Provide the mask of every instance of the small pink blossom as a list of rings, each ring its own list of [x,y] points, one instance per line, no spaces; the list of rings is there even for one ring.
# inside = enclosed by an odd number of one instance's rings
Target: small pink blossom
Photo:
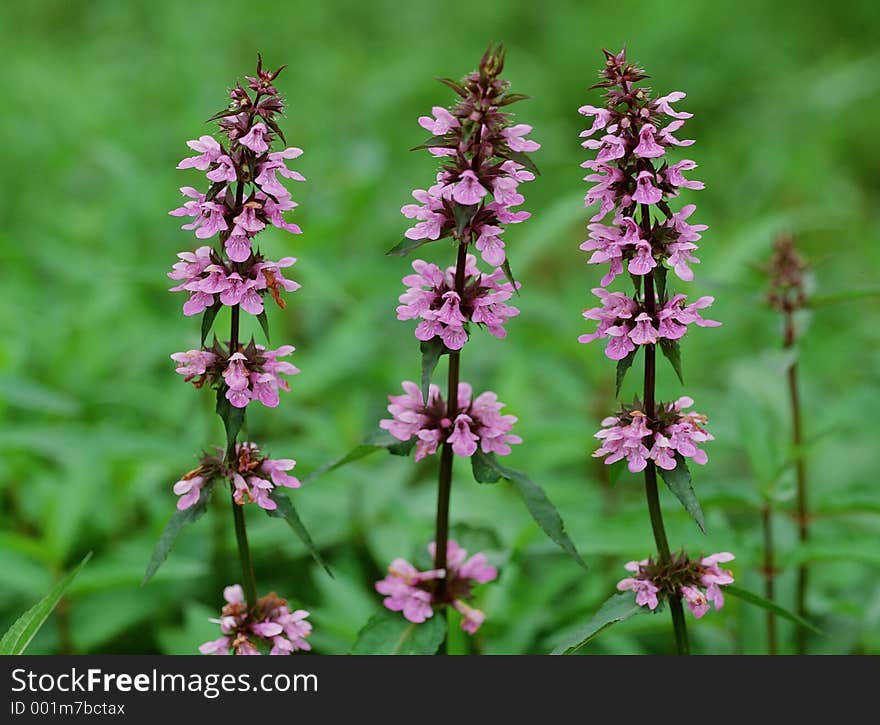
[[[269,146],[266,137],[268,130],[264,123],[258,122],[252,126],[249,132],[245,135],[238,139],[241,144],[255,153],[260,154],[268,150]]]
[[[642,158],[656,158],[664,155],[665,151],[663,147],[656,143],[654,136],[656,129],[652,124],[646,124],[640,129],[639,136],[639,144],[634,148],[633,153]]]
[[[662,200],[662,192],[654,184],[654,175],[649,171],[646,170],[639,173],[636,180],[636,190],[633,196],[633,200],[641,204],[651,205],[656,204]]]
[[[432,111],[434,118],[427,116],[421,116],[418,120],[419,124],[430,133],[437,136],[444,135],[454,128],[460,127],[459,121],[446,109],[440,106],[433,106]]]
[[[453,195],[454,200],[460,204],[465,205],[471,205],[478,204],[483,197],[487,194],[487,190],[479,181],[475,173],[471,170],[466,170],[461,173],[459,180],[454,186]]]
[[[218,142],[211,135],[203,135],[197,140],[192,140],[187,142],[187,146],[198,152],[197,156],[189,157],[182,160],[177,166],[178,169],[194,168],[203,171],[207,170],[212,163],[216,162],[223,152]]]
[[[507,142],[512,151],[521,152],[533,152],[539,150],[541,146],[536,142],[523,137],[532,131],[532,126],[525,124],[519,124],[503,129],[501,133]]]

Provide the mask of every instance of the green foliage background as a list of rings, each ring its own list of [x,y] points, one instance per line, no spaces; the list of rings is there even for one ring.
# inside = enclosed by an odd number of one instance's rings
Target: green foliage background
[[[298,256],[294,277],[303,284],[285,311],[270,310],[274,343],[294,342],[300,374],[277,410],[253,409],[249,435],[280,457],[294,456],[303,475],[356,444],[375,427],[402,378],[417,379],[419,359],[411,324],[397,322],[393,311],[409,261],[382,256],[408,225],[397,209],[434,173],[429,155],[406,150],[424,140],[415,118],[453,95],[432,77],[467,73],[490,40],[505,41],[513,89],[533,97],[514,109],[544,145],[534,158],[544,174],[525,190],[533,219],[504,234],[523,294],[505,342],[477,333],[463,356],[464,378],[506,400],[525,441],[508,460],[545,486],[592,570],[587,575],[543,537],[508,486],[478,486],[459,460],[453,490],[453,521],[495,532],[488,545],[503,574],[480,598],[489,620],[471,646],[485,653],[547,652],[611,593],[625,561],[653,550],[640,481],[625,473],[613,487],[591,454],[597,421],[613,406],[614,368],[597,345],[579,346],[575,338],[589,327],[579,316],[601,274],[577,248],[585,233],[578,106],[598,99],[588,88],[601,62],[600,48],[623,45],[647,68],[658,91],[685,90],[703,191],[696,197],[699,221],[709,224],[691,294],[713,294],[722,328],[696,331],[682,345],[687,388],[715,432],[708,466],[693,471],[710,533],[703,537],[667,491],[663,492],[671,543],[705,551],[734,550],[737,582],[761,591],[759,506],[768,497],[779,507],[780,601],[790,606],[795,561],[813,565],[809,604],[826,636],[810,639],[812,652],[880,652],[880,501],[876,473],[880,310],[875,297],[848,298],[805,315],[800,355],[812,493],[814,542],[799,549],[789,516],[793,494],[779,319],[762,303],[762,263],[777,231],[793,230],[813,265],[816,295],[877,288],[880,82],[876,2],[644,2],[628,6],[590,2],[417,2],[235,3],[121,2],[117,1],[4,3],[0,16],[3,57],[0,353],[0,631],[92,548],[96,554],[31,648],[31,652],[186,653],[212,635],[222,585],[237,580],[231,519],[225,497],[182,540],[152,583],[138,587],[151,547],[175,506],[170,484],[223,435],[210,398],[182,384],[167,356],[198,345],[198,321],[184,318],[165,275],[178,251],[196,244],[165,211],[178,204],[177,188],[199,177],[173,168],[234,79],[250,71],[258,49],[270,64],[290,64],[278,83],[290,102],[283,130],[306,153],[297,164],[309,181],[294,188],[303,235],[263,234],[268,254]],[[380,601],[371,585],[394,555],[415,555],[432,536],[435,462],[418,464],[380,454],[334,472],[292,495],[336,574],[334,581],[322,574],[284,524],[248,510],[259,585],[313,611],[317,652],[345,652]],[[763,652],[764,614],[734,600],[690,628],[697,652]],[[667,652],[672,640],[665,617],[637,617],[600,636],[587,652]],[[685,393],[664,362],[660,379],[661,399]],[[443,242],[425,249],[429,259],[451,264],[451,249]],[[786,651],[792,631],[781,623]]]

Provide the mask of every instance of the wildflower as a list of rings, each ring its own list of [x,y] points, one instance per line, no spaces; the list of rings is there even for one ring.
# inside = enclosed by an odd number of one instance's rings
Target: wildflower
[[[433,616],[435,604],[450,604],[462,614],[461,629],[473,635],[485,621],[485,614],[465,602],[472,597],[472,590],[475,585],[489,582],[497,577],[497,569],[489,564],[485,555],[481,553],[468,557],[467,551],[461,548],[456,541],[450,539],[447,544],[447,570],[433,570],[421,571],[403,558],[394,559],[389,567],[387,576],[376,583],[375,589],[384,596],[383,605],[391,611],[401,612],[408,621],[418,624]],[[446,579],[445,597],[439,600],[435,583],[439,579]],[[436,555],[436,547],[434,541],[427,547],[431,557]]]

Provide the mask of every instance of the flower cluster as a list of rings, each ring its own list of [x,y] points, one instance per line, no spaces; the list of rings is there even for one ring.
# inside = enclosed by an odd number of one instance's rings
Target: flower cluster
[[[286,221],[282,214],[298,206],[277,176],[297,181],[305,181],[301,174],[288,168],[285,161],[297,158],[303,153],[300,148],[290,147],[274,152],[270,148],[276,138],[285,139],[274,118],[283,111],[283,101],[272,83],[282,69],[272,72],[264,71],[260,60],[256,76],[248,77],[248,87],[252,94],[239,83],[231,90],[229,107],[211,118],[217,121],[226,141],[220,142],[208,134],[187,143],[197,154],[184,159],[178,165],[179,169],[195,169],[205,172],[210,186],[205,194],[192,187],[184,187],[180,190],[189,199],[181,207],[169,212],[173,216],[193,218],[182,228],[193,231],[198,239],[208,239],[219,234],[229,260],[233,265],[246,262],[253,254],[253,236],[270,225],[298,235],[301,231],[299,227]]]
[[[242,309],[254,315],[258,315],[264,312],[264,296],[268,292],[282,309],[287,305],[279,294],[281,290],[292,292],[300,288],[298,283],[285,277],[280,269],[292,266],[297,260],[289,256],[276,262],[265,261],[261,254],[255,253],[240,262],[222,258],[217,251],[208,246],[202,246],[191,252],[178,253],[180,261],[174,264],[168,277],[181,282],[169,290],[188,292],[190,296],[182,307],[185,316],[193,316],[220,303],[227,306],[240,305]]]
[[[312,625],[307,619],[309,612],[305,610],[290,611],[287,601],[272,593],[260,598],[253,612],[249,612],[241,586],[234,585],[224,588],[224,598],[227,603],[222,609],[220,618],[210,620],[220,625],[222,637],[202,644],[199,649],[202,654],[225,655],[258,655],[267,650],[270,655],[289,655],[298,650],[311,650],[311,646],[306,639],[312,631]]]
[[[425,342],[438,336],[449,350],[460,350],[468,340],[467,324],[471,322],[485,326],[494,337],[503,338],[507,334],[503,326],[507,319],[519,314],[519,310],[504,303],[514,294],[514,286],[505,280],[503,270],[497,267],[492,274],[484,274],[478,269],[474,255],[467,255],[462,294],[455,292],[456,265],[449,267],[445,272],[435,265],[418,259],[411,264],[415,273],[402,278],[408,290],[398,298],[401,304],[397,309],[398,320],[422,319],[415,331],[416,338]]]
[[[275,510],[278,504],[269,496],[276,487],[300,488],[301,482],[286,472],[295,467],[297,461],[290,459],[271,459],[263,455],[254,443],[242,442],[235,445],[235,460],[231,465],[227,463],[222,451],[218,451],[218,455],[204,455],[197,468],[189,472],[174,484],[173,491],[178,497],[177,509],[184,510],[196,504],[217,479],[229,480],[232,484],[234,501],[239,505],[254,503],[265,510]]]
[[[390,404],[387,409],[394,417],[380,421],[380,427],[387,430],[398,440],[407,441],[416,438],[416,461],[435,453],[442,444],[449,443],[457,456],[471,457],[479,447],[484,453],[510,454],[510,444],[521,444],[521,438],[510,433],[517,418],[511,415],[503,415],[499,412],[504,406],[493,392],[484,392],[472,401],[472,387],[466,383],[458,383],[458,409],[454,419],[447,415],[447,406],[437,385],[430,385],[427,406],[424,400],[421,389],[414,382],[406,381],[402,384],[405,394],[398,396],[389,396]]]
[[[720,568],[717,564],[731,561],[736,557],[728,552],[722,552],[691,561],[684,551],[672,557],[668,566],[650,559],[628,562],[624,568],[634,575],[621,580],[617,585],[618,590],[636,592],[636,605],[645,606],[652,610],[656,609],[663,597],[679,596],[686,601],[695,618],[699,619],[710,610],[710,601],[718,611],[723,607],[724,597],[720,587],[735,582],[731,572]]]
[[[257,400],[267,407],[276,407],[279,403],[279,390],[290,391],[290,384],[280,375],[296,375],[301,371],[293,365],[278,358],[289,356],[296,348],[287,344],[272,351],[252,341],[229,356],[228,350],[215,341],[213,348],[174,353],[170,356],[178,365],[175,371],[199,388],[206,384],[224,388],[226,398],[233,407],[245,408],[251,400]]]
[[[618,415],[605,418],[602,422],[603,427],[595,435],[601,442],[601,447],[594,452],[593,457],[605,457],[605,463],[609,465],[625,458],[630,471],[635,473],[644,470],[649,459],[664,470],[672,470],[677,466],[677,457],[688,458],[701,465],[707,462],[707,454],[697,445],[715,439],[704,427],[708,417],[695,412],[683,412],[687,408],[693,406],[694,402],[691,398],[684,396],[671,403],[661,403],[657,405],[654,421],[649,419],[638,400],[630,406],[624,406]]]
[[[690,204],[673,213],[667,201],[679,195],[681,189],[703,189],[702,182],[687,179],[684,174],[698,165],[688,158],[673,164],[665,158],[669,148],[693,145],[693,140],[680,140],[675,135],[692,114],[674,109],[672,105],[686,96],[678,91],[658,98],[651,98],[650,89],[633,85],[647,77],[642,69],[626,60],[625,51],[615,54],[605,51],[606,65],[600,74],[603,80],[596,86],[607,89],[605,107],[583,106],[578,112],[593,119],[591,127],[581,133],[583,147],[596,152],[595,157],[581,165],[592,172],[584,178],[593,184],[584,199],[587,206],[599,202],[599,208],[589,227],[589,238],[580,248],[592,252],[589,263],[610,263],[610,270],[601,281],[604,287],[624,271],[624,261],[631,275],[644,275],[665,261],[681,279],[691,280],[694,274],[688,265],[699,262],[693,255],[705,225],[692,225],[687,220],[696,208]],[[639,205],[645,210],[655,208],[663,218],[652,222],[644,213],[641,225],[634,218]],[[613,212],[611,224],[600,223]]]
[[[720,322],[704,319],[698,311],[712,305],[714,297],[704,296],[689,304],[685,304],[686,295],[678,294],[668,299],[656,299],[656,315],[652,316],[636,297],[630,297],[621,292],[609,292],[602,287],[591,290],[601,300],[601,307],[585,309],[583,318],[598,321],[597,330],[593,333],[579,336],[579,342],[588,343],[600,338],[608,338],[605,355],[612,360],[621,360],[636,350],[638,345],[657,344],[661,339],[676,340],[686,335],[688,324],[695,324],[701,327],[718,327]]]
[[[462,614],[461,628],[470,634],[474,634],[486,619],[483,612],[468,605],[466,601],[471,598],[473,586],[494,580],[497,576],[497,569],[489,565],[485,554],[479,553],[468,558],[467,551],[459,546],[456,541],[450,539],[447,545],[446,570],[433,570],[421,571],[405,559],[399,558],[392,561],[386,577],[375,584],[376,590],[385,596],[384,606],[392,611],[401,612],[408,621],[418,624],[433,616],[435,604],[450,604]],[[437,598],[435,581],[446,577],[445,596],[442,601]],[[427,547],[433,560],[435,554],[435,542]]]
[[[428,190],[418,189],[412,193],[418,203],[405,205],[401,211],[408,218],[417,221],[404,235],[411,240],[436,240],[448,236],[472,240],[487,264],[497,267],[506,261],[505,245],[501,238],[504,224],[523,222],[531,216],[527,211],[513,211],[525,201],[518,189],[519,184],[535,179],[526,153],[540,149],[539,144],[525,137],[533,128],[524,124],[512,124],[511,115],[501,109],[523,97],[509,92],[509,83],[499,77],[504,65],[504,52],[490,48],[483,57],[478,71],[470,74],[460,83],[447,79],[443,81],[459,95],[460,99],[453,108],[433,107],[433,116],[422,116],[418,123],[433,136],[423,146],[444,161],[434,184]]]

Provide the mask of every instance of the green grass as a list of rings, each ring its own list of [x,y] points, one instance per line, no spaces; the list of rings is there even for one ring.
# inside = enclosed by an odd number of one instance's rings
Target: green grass
[[[613,404],[614,368],[597,345],[580,346],[575,339],[589,327],[579,316],[601,274],[577,248],[586,233],[577,106],[599,100],[591,85],[604,47],[627,46],[661,92],[685,89],[703,192],[693,194],[699,221],[708,224],[691,293],[716,296],[711,315],[725,326],[693,332],[682,346],[687,389],[715,433],[708,466],[693,471],[709,534],[703,537],[667,491],[663,495],[671,543],[705,551],[733,550],[738,584],[760,592],[758,506],[769,495],[783,512],[792,509],[792,472],[774,477],[787,449],[786,402],[777,317],[762,304],[762,263],[777,231],[792,230],[812,263],[817,295],[877,287],[880,81],[876,4],[647,2],[628,12],[614,4],[577,2],[287,3],[251,7],[223,0],[202,7],[167,1],[5,4],[0,13],[4,68],[0,310],[0,631],[90,550],[96,554],[69,591],[66,617],[53,617],[31,645],[30,652],[182,652],[212,636],[204,618],[219,606],[222,585],[237,580],[229,504],[218,495],[208,516],[187,532],[150,585],[138,587],[153,544],[175,506],[170,484],[223,435],[209,398],[181,383],[167,355],[197,345],[198,321],[185,319],[165,275],[177,253],[195,242],[166,211],[178,204],[177,186],[194,183],[199,175],[174,169],[233,80],[250,71],[258,49],[270,64],[290,64],[278,82],[290,105],[282,126],[290,142],[307,151],[297,165],[309,182],[294,189],[303,236],[266,232],[263,245],[271,255],[297,255],[293,276],[304,285],[284,311],[270,310],[274,342],[296,344],[295,362],[303,371],[277,410],[255,409],[248,434],[280,457],[294,457],[303,476],[352,447],[377,426],[388,394],[420,373],[412,324],[397,322],[393,311],[409,261],[383,256],[408,227],[398,208],[434,174],[430,157],[406,150],[424,140],[415,118],[453,97],[435,76],[461,76],[475,65],[489,40],[505,41],[513,89],[533,97],[514,108],[544,147],[534,157],[543,175],[524,189],[534,218],[505,232],[512,265],[524,288],[506,341],[478,334],[463,354],[463,378],[505,400],[524,440],[508,461],[546,487],[592,571],[586,574],[543,537],[510,488],[476,485],[466,465],[456,465],[452,521],[494,529],[501,580],[485,588],[480,605],[489,616],[475,644],[484,652],[550,652],[562,632],[582,626],[612,590],[627,559],[650,553],[652,541],[639,480],[624,474],[612,489],[590,454],[599,420]],[[797,551],[794,527],[784,512],[776,518],[781,561],[813,560],[809,606],[826,636],[810,640],[814,652],[880,652],[876,412],[880,407],[880,309],[874,296],[820,306],[805,322],[800,358],[815,519],[810,551]],[[420,551],[433,534],[434,466],[382,455],[334,471],[292,496],[338,578],[326,578],[284,524],[248,510],[260,589],[277,591],[313,612],[317,651],[344,652],[380,601],[371,586],[391,557]],[[764,615],[734,602],[691,627],[697,652],[762,652]],[[665,652],[672,644],[666,618],[638,617],[598,637],[586,652]],[[676,397],[684,391],[665,362],[660,368],[660,398]],[[779,601],[790,606],[794,578],[789,566],[778,581]],[[451,250],[442,243],[424,249],[431,260],[451,264]],[[788,624],[780,623],[785,652],[793,646]]]

